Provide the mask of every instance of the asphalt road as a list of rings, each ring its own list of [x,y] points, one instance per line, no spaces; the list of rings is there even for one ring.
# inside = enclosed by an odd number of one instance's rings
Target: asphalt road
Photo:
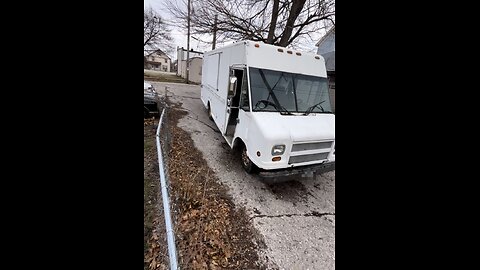
[[[202,153],[208,164],[215,172],[220,180],[228,187],[236,205],[245,208],[254,226],[263,237],[266,246],[263,250],[259,250],[259,254],[270,268],[277,266],[281,269],[335,269],[335,171],[309,178],[300,178],[293,181],[275,185],[268,185],[262,182],[258,176],[247,174],[241,166],[239,156],[231,150],[220,133],[214,122],[209,120],[206,111],[200,99],[200,86],[181,84],[152,82],[154,86],[160,94],[164,94],[167,85],[169,99],[173,102],[182,102],[182,108],[188,111],[188,115],[179,121],[179,127],[190,133],[195,145]]]

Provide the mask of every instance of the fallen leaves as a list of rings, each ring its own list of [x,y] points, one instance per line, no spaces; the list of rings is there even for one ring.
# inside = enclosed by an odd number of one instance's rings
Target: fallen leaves
[[[149,147],[144,147],[144,270],[157,270],[168,269],[168,261],[166,245],[165,232],[163,217],[160,213],[158,204],[159,200],[159,180],[156,147],[154,147],[155,139],[155,130],[146,125],[144,126],[144,141]],[[153,125],[156,123],[152,122],[147,125]],[[148,119],[145,120],[147,123]]]
[[[149,264],[147,269],[151,270],[155,270],[168,269],[167,265],[168,259],[163,251],[165,251],[165,246],[159,244],[159,236],[157,230],[153,230],[152,237],[149,239],[148,244],[149,247],[147,252],[144,256],[145,262]]]
[[[190,135],[177,126],[177,120],[182,117],[185,113],[175,109],[170,109],[168,115],[168,129],[171,135],[171,143],[167,146],[169,160],[168,165],[172,203],[175,209],[176,242],[180,267],[187,269],[263,269],[257,264],[258,260],[254,238],[253,230],[243,209],[234,209],[234,205],[226,190],[215,177],[215,173],[209,168],[201,153],[195,148]]]

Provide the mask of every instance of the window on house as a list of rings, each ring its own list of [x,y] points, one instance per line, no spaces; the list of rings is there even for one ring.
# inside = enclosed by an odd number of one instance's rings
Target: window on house
[[[165,59],[165,63],[167,63],[167,59]]]

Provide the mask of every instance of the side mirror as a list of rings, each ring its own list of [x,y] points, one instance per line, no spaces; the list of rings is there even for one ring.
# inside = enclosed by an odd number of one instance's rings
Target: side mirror
[[[234,96],[236,91],[237,85],[237,78],[233,76],[232,75],[229,79],[229,87],[228,96]]]

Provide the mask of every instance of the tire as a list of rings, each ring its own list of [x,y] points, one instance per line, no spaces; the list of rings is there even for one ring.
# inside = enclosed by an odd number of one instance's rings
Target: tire
[[[211,111],[210,103],[208,103],[207,107],[207,111],[209,119],[212,121],[213,121],[213,117]]]
[[[256,165],[251,161],[247,154],[247,149],[245,145],[242,145],[241,151],[241,162],[242,166],[247,173],[250,174],[254,173],[257,169]]]

